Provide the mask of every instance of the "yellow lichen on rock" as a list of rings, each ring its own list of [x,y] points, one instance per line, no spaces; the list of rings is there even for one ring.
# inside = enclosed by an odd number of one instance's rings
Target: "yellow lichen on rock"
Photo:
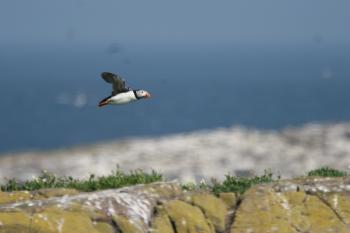
[[[28,226],[21,225],[17,225],[17,224],[15,225],[9,225],[1,226],[0,229],[0,233],[28,233],[29,231],[29,230]],[[34,231],[32,232],[39,233],[44,233],[42,232]]]
[[[47,198],[54,197],[68,196],[75,195],[79,194],[79,191],[74,189],[60,188],[50,188],[46,189],[40,189],[37,191],[33,191],[33,199],[43,199]]]
[[[115,233],[115,231],[113,227],[109,224],[104,222],[98,222],[94,224],[94,228],[100,233]]]
[[[57,188],[53,188],[51,189],[42,189],[35,191],[30,192],[28,191],[24,191],[4,192],[0,192],[0,204],[6,204],[10,203],[21,202],[29,200],[35,200],[46,199],[52,197],[56,197],[76,195],[80,192],[74,189]]]
[[[30,200],[32,197],[31,193],[27,191],[15,191],[13,192],[0,192],[0,204],[6,204],[11,203],[20,202],[28,200]]]
[[[72,233],[83,233],[88,232],[95,233],[99,233],[94,227],[90,218],[86,214],[82,213],[73,212],[62,210],[61,208],[53,207],[49,207],[40,212],[33,214],[33,225],[36,229],[45,230],[49,230],[53,232]]]
[[[227,212],[227,208],[223,201],[212,194],[206,193],[198,193],[200,194],[195,194],[191,195],[191,200],[193,205],[197,206],[203,211],[205,215],[208,219],[215,227],[216,231],[223,232],[225,229],[225,219]]]
[[[143,224],[139,222],[133,222],[132,220],[120,215],[114,215],[112,218],[115,223],[120,229],[122,233],[142,233],[146,232],[146,226],[144,226],[142,227]]]
[[[65,210],[70,212],[81,213],[87,215],[90,219],[94,220],[107,221],[107,216],[100,210],[94,209],[90,207],[84,206],[80,203],[74,202],[72,202],[65,206]]]
[[[290,213],[289,218],[292,226],[299,231],[304,232],[349,232],[350,228],[350,225],[346,226],[342,220],[338,217],[336,212],[331,207],[327,202],[318,196],[320,194],[314,194],[310,195],[303,192],[286,192],[279,195],[284,197],[290,206]]]
[[[48,233],[52,233],[57,232],[57,228],[55,232],[55,226],[57,225],[52,225],[48,220],[43,214],[43,218],[30,214],[22,212],[2,212],[4,213],[0,213],[0,232],[3,233],[7,232],[8,233],[20,233],[25,232]]]
[[[309,216],[309,213],[304,204],[308,199],[308,195],[303,192],[287,192],[283,193],[279,193],[275,194],[278,195],[281,200],[285,200],[281,204],[285,207],[289,206],[288,207],[287,217],[291,220],[289,225],[296,230],[303,232],[308,232],[311,228],[311,224],[307,216]]]
[[[54,207],[46,207],[37,212],[28,213],[18,211],[18,212],[13,211],[9,212],[0,212],[0,232],[15,233],[25,232],[48,233],[87,233],[85,232],[94,233],[99,233],[94,227],[89,217],[82,213],[76,213],[62,210],[62,209]]]
[[[232,209],[235,208],[238,200],[238,197],[236,193],[231,192],[227,192],[225,193],[221,193],[219,194],[219,198],[225,203],[228,209]]]
[[[0,213],[0,232],[3,233],[7,232],[8,233],[17,233],[28,232],[29,228],[27,227],[31,224],[31,219],[29,215],[25,213],[21,212],[3,212],[5,213]]]
[[[156,206],[156,215],[153,217],[151,226],[152,228],[151,232],[154,233],[174,233],[174,230],[170,221],[169,217],[162,206],[158,206],[157,208]]]
[[[327,202],[330,207],[337,213],[344,223],[350,225],[350,193],[344,193],[346,192],[342,193],[334,193],[320,194],[320,198],[321,198],[326,202]]]
[[[310,223],[310,232],[342,232],[346,233],[350,232],[350,225],[346,226],[338,217],[332,208],[327,205],[315,195],[308,195],[304,205],[306,210],[308,214],[308,218]]]
[[[243,200],[236,213],[235,219],[231,229],[231,233],[241,233],[249,231],[253,233],[278,232],[292,233],[299,232],[350,232],[350,225],[346,225],[337,215],[332,208],[315,194],[311,195],[304,192],[291,191],[287,192],[275,192],[269,185],[253,187],[243,195]]]
[[[178,200],[173,200],[163,205],[171,221],[174,225],[177,233],[214,233],[215,231],[213,225],[208,222],[205,217],[202,211],[197,207],[191,205],[185,202]]]
[[[146,191],[155,195],[156,195],[161,198],[166,199],[174,198],[182,194],[182,190],[179,184],[175,182],[171,182],[173,183],[159,183],[146,185],[144,188],[145,190]]]
[[[272,190],[267,188],[260,191],[261,187],[255,187],[250,189],[244,194],[242,203],[237,210],[235,219],[231,229],[231,233],[245,233],[249,230],[248,232],[257,233],[274,232],[278,233],[283,232],[283,233],[296,232],[289,223],[288,215],[289,207],[287,203],[283,204],[283,199],[276,197]]]

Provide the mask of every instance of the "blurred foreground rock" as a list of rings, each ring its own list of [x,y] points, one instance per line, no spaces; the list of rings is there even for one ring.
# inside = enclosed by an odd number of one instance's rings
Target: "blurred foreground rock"
[[[74,190],[57,189],[26,192],[0,193],[0,233],[26,233],[30,232],[41,233],[146,233],[150,232],[161,233],[265,233],[277,232],[290,233],[302,232],[315,233],[338,232],[350,232],[350,178],[309,178],[280,181],[269,184],[254,186],[242,195],[231,193],[223,193],[218,196],[202,190],[184,192],[178,183],[156,183],[148,185],[142,185],[115,190],[108,190],[89,193],[78,193]]]
[[[341,170],[348,170],[350,163],[350,124],[311,124],[298,128],[289,128],[278,131],[269,131],[249,129],[239,127],[181,134],[152,138],[121,140],[112,142],[61,150],[38,152],[25,152],[17,154],[9,154],[0,156],[0,177],[27,179],[34,175],[38,175],[42,169],[61,175],[72,176],[78,178],[87,178],[91,173],[98,176],[105,175],[115,168],[117,164],[125,171],[137,169],[149,170],[154,169],[162,173],[167,178],[172,179],[176,178],[185,181],[215,178],[220,179],[227,173],[242,175],[248,175],[252,173],[260,174],[266,169],[271,169],[275,174],[280,173],[283,178],[306,174],[305,172],[325,166],[329,166]]]

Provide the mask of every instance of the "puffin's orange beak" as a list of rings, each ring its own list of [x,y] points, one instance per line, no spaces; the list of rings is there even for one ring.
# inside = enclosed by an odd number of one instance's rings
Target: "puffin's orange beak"
[[[146,98],[151,98],[151,94],[147,92],[146,94]]]

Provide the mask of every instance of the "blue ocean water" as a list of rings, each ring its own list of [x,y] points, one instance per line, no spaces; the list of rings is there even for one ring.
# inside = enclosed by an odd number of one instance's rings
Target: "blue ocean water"
[[[230,45],[211,46],[199,45],[122,45],[114,45],[95,46],[66,46],[0,47],[0,152],[18,151],[30,149],[48,149],[96,142],[115,138],[142,137],[203,129],[240,125],[265,129],[276,129],[289,126],[295,126],[310,122],[333,122],[350,120],[350,109],[348,103],[350,99],[350,49],[341,47],[327,47],[319,44],[291,46],[273,45],[266,46]],[[117,73],[126,79],[130,87],[147,89],[154,98],[123,106],[98,108],[97,102],[110,94],[111,87],[98,76],[103,70]]]

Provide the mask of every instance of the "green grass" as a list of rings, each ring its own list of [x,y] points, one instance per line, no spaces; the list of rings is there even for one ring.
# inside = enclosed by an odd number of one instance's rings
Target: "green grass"
[[[185,190],[189,190],[202,189],[211,191],[216,194],[224,192],[233,192],[244,193],[247,189],[256,184],[268,183],[274,181],[272,172],[266,170],[263,175],[259,176],[251,177],[240,177],[234,176],[228,175],[230,174],[225,175],[225,180],[221,182],[217,181],[216,179],[212,178],[210,184],[207,184],[204,180],[197,184],[191,182],[183,184],[182,187]],[[276,178],[279,179],[279,177]]]
[[[257,184],[268,183],[273,182],[274,181],[272,172],[268,171],[265,171],[263,175],[249,178],[250,177],[237,177],[229,175],[224,176],[226,177],[224,181],[222,183],[214,181],[212,188],[211,186],[212,191],[216,194],[224,192],[234,192],[243,193],[252,186]]]
[[[350,175],[347,172],[338,170],[328,167],[321,167],[323,168],[316,169],[311,171],[307,173],[307,176],[312,176],[329,177],[342,177]]]
[[[268,183],[276,181],[281,179],[280,176],[275,177],[271,171],[265,170],[264,174],[259,176],[251,177],[238,177],[229,175],[226,175],[224,181],[220,182],[212,178],[211,184],[206,184],[206,182],[201,182],[200,184],[188,183],[183,184],[182,186],[184,190],[204,189],[209,190],[216,194],[224,192],[230,192],[243,193],[252,186],[257,184]],[[342,177],[350,175],[347,172],[327,167],[323,167],[318,169],[313,170],[307,173],[307,176],[334,177]]]
[[[72,177],[59,177],[47,171],[43,171],[39,177],[28,180],[24,182],[17,181],[16,179],[7,179],[5,184],[1,185],[1,191],[14,191],[25,190],[30,191],[45,188],[71,188],[86,192],[98,190],[118,188],[139,184],[146,184],[163,180],[162,175],[154,171],[147,173],[141,170],[137,170],[125,173],[118,169],[107,176],[95,177],[94,175],[90,175],[89,179],[83,180],[76,179]]]
[[[98,177],[92,175],[87,179],[76,179],[72,177],[59,177],[47,171],[43,171],[40,176],[23,182],[13,179],[6,179],[6,182],[0,186],[1,191],[20,191],[24,190],[31,191],[46,188],[71,188],[86,192],[107,189],[119,188],[139,184],[146,184],[160,181],[164,181],[162,174],[155,171],[148,173],[141,170],[130,171],[129,173],[122,172],[120,169],[117,169],[110,174],[111,175]],[[199,184],[191,183],[185,183],[181,185],[184,190],[204,189],[218,194],[224,192],[231,192],[244,193],[249,188],[254,185],[264,183],[269,183],[280,179],[280,177],[276,177],[269,171],[265,171],[263,175],[252,177],[238,177],[227,174],[222,182],[212,179],[210,183],[206,183],[203,179]],[[327,167],[324,167],[308,172],[306,176],[338,177],[349,176],[347,172],[334,169]]]

